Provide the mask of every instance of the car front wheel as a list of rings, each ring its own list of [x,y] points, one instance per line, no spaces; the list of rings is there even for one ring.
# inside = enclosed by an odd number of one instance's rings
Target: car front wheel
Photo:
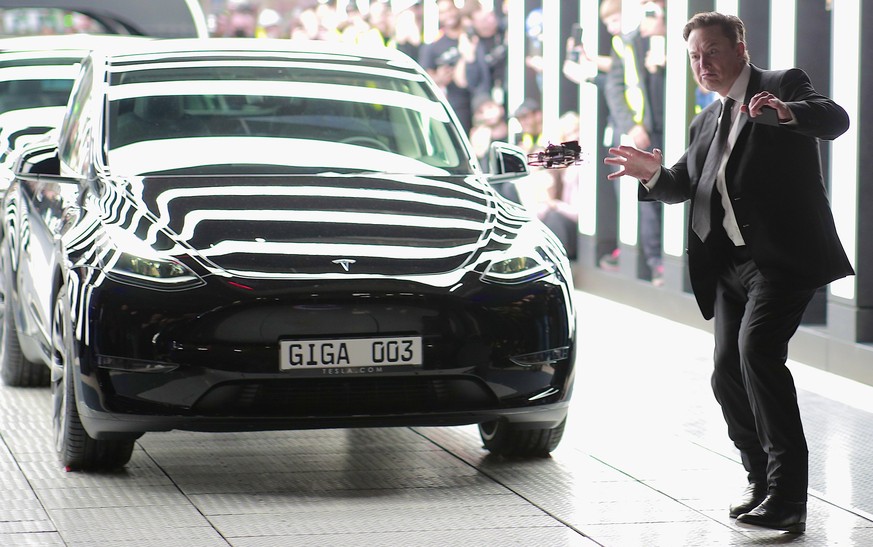
[[[78,413],[71,359],[73,352],[72,329],[69,307],[65,291],[61,288],[55,300],[52,324],[52,354],[51,381],[53,409],[53,423],[55,446],[62,464],[69,470],[101,471],[117,469],[124,466],[131,458],[135,439],[109,440],[100,440],[92,438],[83,427]]]
[[[485,448],[495,455],[510,457],[547,457],[559,444],[562,438],[566,423],[566,419],[557,426],[553,428],[522,429],[517,425],[505,420],[497,420],[484,423],[479,425],[479,431]]]

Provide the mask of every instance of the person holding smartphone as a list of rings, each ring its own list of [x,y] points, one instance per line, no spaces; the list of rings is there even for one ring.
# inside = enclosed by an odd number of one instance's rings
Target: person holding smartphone
[[[650,151],[663,146],[665,85],[664,25],[665,1],[641,1],[642,20],[636,29],[625,35],[614,36],[611,68],[606,78],[605,95],[614,128],[614,144],[631,144],[641,149]],[[641,277],[648,277],[654,286],[661,286],[665,283],[662,256],[662,203],[652,201],[639,203],[639,241],[645,264],[641,268]],[[653,54],[651,50],[654,45],[660,51]]]

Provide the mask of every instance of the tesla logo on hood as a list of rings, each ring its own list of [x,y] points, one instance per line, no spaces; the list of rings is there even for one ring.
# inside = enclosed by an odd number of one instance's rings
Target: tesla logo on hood
[[[344,271],[348,272],[350,268],[350,265],[355,263],[356,261],[352,259],[337,259],[332,261],[332,263],[340,265],[343,269]]]

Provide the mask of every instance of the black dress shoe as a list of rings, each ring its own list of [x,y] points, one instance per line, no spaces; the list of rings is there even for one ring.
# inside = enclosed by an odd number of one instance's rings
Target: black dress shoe
[[[765,483],[750,482],[741,496],[730,506],[729,515],[732,518],[736,518],[740,515],[751,511],[760,505],[766,498],[768,493],[768,489]]]
[[[806,527],[807,507],[805,502],[794,502],[785,500],[773,495],[768,495],[764,501],[757,507],[749,512],[739,515],[736,522],[739,527],[746,528],[762,528],[795,533],[803,533]]]

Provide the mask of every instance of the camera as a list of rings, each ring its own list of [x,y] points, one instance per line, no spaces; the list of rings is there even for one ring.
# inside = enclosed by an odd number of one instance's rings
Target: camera
[[[582,43],[583,33],[583,29],[581,25],[577,23],[573,23],[571,30],[571,37],[575,45],[579,45]]]
[[[662,13],[660,6],[653,2],[647,2],[643,7],[643,11],[644,17],[649,18],[655,18],[661,15]]]
[[[453,46],[445,51],[436,58],[435,63],[437,67],[444,66],[454,66],[461,59],[461,55],[457,47]]]

